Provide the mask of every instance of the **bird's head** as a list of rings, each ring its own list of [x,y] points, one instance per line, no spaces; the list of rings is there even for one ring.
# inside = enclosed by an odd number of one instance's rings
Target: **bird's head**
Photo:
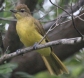
[[[24,4],[20,4],[16,6],[14,10],[9,10],[12,12],[13,12],[16,18],[19,19],[26,17],[29,15],[31,15],[29,8]]]

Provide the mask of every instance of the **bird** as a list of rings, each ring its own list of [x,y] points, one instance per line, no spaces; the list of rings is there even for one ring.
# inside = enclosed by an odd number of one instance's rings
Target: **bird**
[[[16,30],[21,42],[23,43],[25,47],[33,46],[36,44],[34,43],[39,43],[39,42],[43,37],[45,34],[44,28],[43,27],[39,20],[34,18],[31,13],[28,7],[26,7],[28,6],[24,4],[21,4],[17,5],[14,9],[10,10],[14,15],[16,17],[17,21],[16,26]],[[51,75],[59,75],[64,73],[69,74],[69,72],[67,68],[66,67],[62,62],[53,51],[52,48],[53,47],[48,47],[46,48],[41,48],[43,49],[36,50],[41,56],[45,64],[46,68],[47,68]],[[45,44],[45,43],[49,42],[49,40],[47,36],[45,38],[41,43],[41,44]]]

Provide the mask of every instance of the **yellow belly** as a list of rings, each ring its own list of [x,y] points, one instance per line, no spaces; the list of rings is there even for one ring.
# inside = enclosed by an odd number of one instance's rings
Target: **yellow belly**
[[[24,21],[20,22],[22,21],[18,22],[17,21],[16,31],[17,29],[17,34],[18,34],[21,41],[26,47],[32,46],[36,43],[34,42],[39,42],[43,37],[36,31],[34,27],[36,26],[33,26],[34,24],[31,26],[30,27],[28,23],[29,22],[25,23],[25,26],[24,23],[21,23]],[[50,48],[45,48],[43,49],[37,50],[37,52],[39,52],[41,54],[46,56],[50,54],[51,51]],[[46,43],[45,40],[42,42],[42,44]]]

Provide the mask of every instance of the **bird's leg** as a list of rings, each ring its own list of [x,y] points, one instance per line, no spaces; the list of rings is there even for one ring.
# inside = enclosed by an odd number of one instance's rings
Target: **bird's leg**
[[[37,45],[39,45],[38,41],[37,43],[36,41],[33,46],[33,49],[37,49]]]

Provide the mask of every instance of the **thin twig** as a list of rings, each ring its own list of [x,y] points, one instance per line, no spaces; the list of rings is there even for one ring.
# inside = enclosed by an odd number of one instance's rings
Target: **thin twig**
[[[9,46],[8,46],[5,51],[4,54],[7,53],[7,52],[9,48]]]
[[[48,33],[54,29],[56,28],[56,25],[57,23],[60,18],[57,19],[57,21],[55,23],[51,25],[47,32],[45,34],[42,39],[39,41],[39,45],[45,38],[47,36]],[[54,26],[55,25],[55,26]],[[53,26],[54,26],[54,27]]]
[[[9,21],[18,21],[15,19],[11,19],[0,17],[0,20]]]
[[[73,17],[72,5],[72,2],[71,4],[71,8],[72,14],[71,19],[72,17],[72,24],[77,32],[79,33],[79,36],[80,34],[83,39],[83,36],[82,34],[76,27]]]
[[[68,22],[72,20],[72,19],[66,21],[65,21],[59,24],[58,25],[58,26]],[[79,16],[75,16],[73,19],[75,19],[83,15],[84,15],[84,13],[80,14]]]
[[[42,17],[37,20],[40,20],[42,19],[49,14],[49,12],[50,12],[55,9],[57,8],[53,8],[53,9],[49,11]]]
[[[55,4],[50,0],[48,0],[52,3],[51,4],[59,8],[64,11],[69,15],[71,16],[69,12],[66,11],[66,10],[59,6]]]
[[[58,18],[55,25],[54,24],[54,28],[53,26],[50,31],[53,31],[58,25],[58,23],[61,18],[62,17]]]
[[[56,7],[57,8],[56,13],[57,17],[59,13],[58,9],[60,8]],[[57,0],[56,0],[56,4],[57,2]]]
[[[54,24],[50,26],[50,27],[43,37],[38,43],[40,44],[45,38],[50,31],[50,29],[57,23],[55,22]]]
[[[46,21],[41,21],[40,19],[41,22],[46,23],[54,21],[58,20],[56,19],[58,18],[52,20]],[[69,16],[67,15],[65,16],[60,16],[61,18],[65,18]]]
[[[84,22],[84,19],[80,18],[82,17],[76,16],[77,17],[82,21]]]

